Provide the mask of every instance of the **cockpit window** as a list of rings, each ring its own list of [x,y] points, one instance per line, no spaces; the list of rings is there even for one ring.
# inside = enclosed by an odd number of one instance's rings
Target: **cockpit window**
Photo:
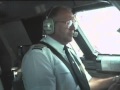
[[[120,27],[120,12],[115,6],[112,6],[108,7],[102,8],[86,11],[82,11],[81,13],[81,11],[76,13],[76,17],[81,29],[82,29],[85,35],[88,39],[91,44],[95,49],[97,51],[100,53],[105,54],[120,54],[120,33],[117,32],[117,31]]]

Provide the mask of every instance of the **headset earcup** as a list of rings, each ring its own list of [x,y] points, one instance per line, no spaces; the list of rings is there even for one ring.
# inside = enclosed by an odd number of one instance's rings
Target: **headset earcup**
[[[53,19],[49,18],[47,20],[46,18],[43,22],[43,27],[44,33],[50,35],[48,34],[53,34],[54,32],[54,23]]]

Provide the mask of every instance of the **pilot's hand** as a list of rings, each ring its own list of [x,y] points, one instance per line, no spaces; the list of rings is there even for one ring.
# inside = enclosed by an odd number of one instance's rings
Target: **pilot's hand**
[[[120,76],[115,76],[113,79],[114,83],[110,86],[108,90],[120,90]]]
[[[108,90],[120,90],[120,82],[119,82],[112,84],[109,88]]]

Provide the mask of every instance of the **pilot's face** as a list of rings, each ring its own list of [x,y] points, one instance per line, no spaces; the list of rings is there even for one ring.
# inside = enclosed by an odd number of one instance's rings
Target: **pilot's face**
[[[74,16],[73,16],[72,12],[69,11],[65,12],[67,11],[63,11],[59,13],[56,17],[54,23],[55,21],[55,28],[54,39],[55,39],[61,43],[64,44],[66,44],[72,41],[72,39],[75,28],[73,24],[74,20]]]

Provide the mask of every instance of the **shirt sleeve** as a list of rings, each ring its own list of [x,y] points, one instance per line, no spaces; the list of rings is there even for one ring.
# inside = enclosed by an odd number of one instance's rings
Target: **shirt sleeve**
[[[46,54],[50,54],[43,51],[44,50],[35,49],[30,51],[24,56],[22,64],[23,83],[24,81],[25,90],[56,90],[56,81],[53,70],[52,63],[48,58],[48,55]]]

